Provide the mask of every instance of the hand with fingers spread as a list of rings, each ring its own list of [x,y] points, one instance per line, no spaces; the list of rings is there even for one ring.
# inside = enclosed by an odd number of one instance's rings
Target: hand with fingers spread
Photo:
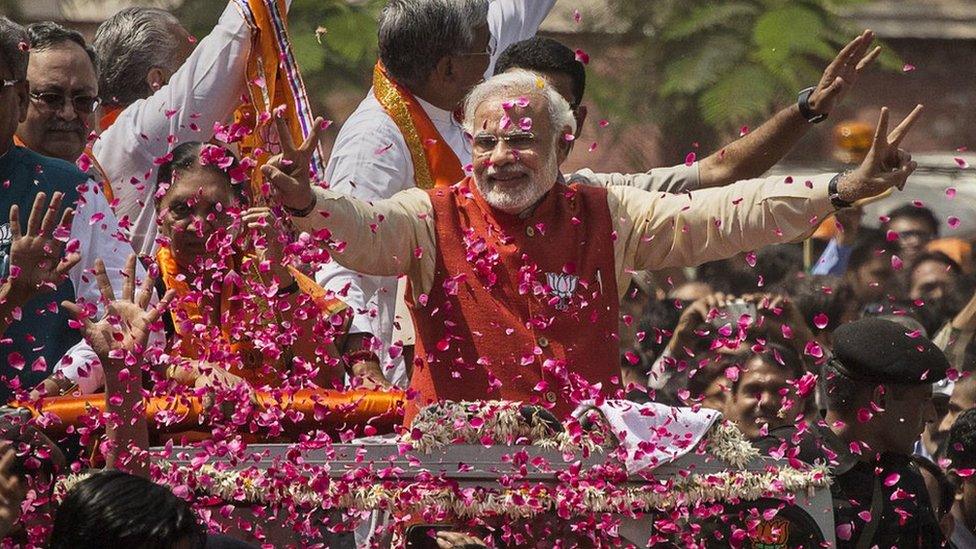
[[[831,113],[847,91],[854,85],[861,74],[881,53],[881,47],[870,48],[875,36],[871,30],[865,30],[862,34],[855,38],[844,47],[825,70],[821,79],[808,99],[811,112],[816,115],[826,115]]]
[[[888,135],[888,124],[889,112],[887,108],[882,108],[878,124],[871,148],[861,165],[853,171],[842,176],[837,183],[837,195],[840,200],[850,203],[876,198],[894,188],[901,190],[917,165],[906,151],[900,149],[899,145],[922,112],[923,106],[919,105]]]
[[[274,157],[262,168],[262,172],[275,188],[282,205],[293,212],[304,212],[314,207],[314,196],[309,174],[310,164],[317,147],[324,122],[320,117],[316,119],[309,135],[299,147],[295,146],[285,120],[279,116],[276,121],[283,153]]]
[[[88,307],[65,300],[62,304],[81,324],[81,332],[105,367],[115,364],[127,354],[141,354],[145,349],[153,325],[175,296],[175,291],[169,290],[155,306],[150,306],[153,289],[153,278],[146,276],[137,295],[135,289],[136,255],[129,256],[123,275],[125,280],[121,299],[116,299],[111,283],[106,272],[104,262],[100,259],[96,259],[94,273],[100,291],[107,308],[107,313],[101,320],[93,321],[90,317]]]
[[[67,278],[69,272],[81,259],[79,253],[72,253],[62,257],[74,217],[74,209],[68,208],[62,213],[58,222],[58,213],[62,205],[63,195],[59,192],[54,193],[45,211],[46,194],[40,191],[36,196],[29,216],[26,235],[22,231],[18,205],[11,206],[9,213],[9,225],[12,239],[10,253],[10,272],[2,293],[17,306],[21,305],[39,293],[50,291]]]

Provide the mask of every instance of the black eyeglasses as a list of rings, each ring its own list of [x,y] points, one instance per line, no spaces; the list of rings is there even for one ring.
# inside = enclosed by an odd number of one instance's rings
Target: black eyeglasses
[[[22,81],[22,79],[12,79],[8,80],[4,79],[0,81],[0,90],[10,87],[14,86]]]
[[[466,52],[457,54],[455,55],[462,56],[486,56],[490,58],[494,53],[494,48],[490,42],[487,46],[485,51],[479,52]]]
[[[482,155],[490,153],[495,150],[501,140],[506,142],[510,148],[521,151],[527,150],[534,146],[536,142],[536,136],[530,132],[515,132],[515,133],[499,136],[486,133],[480,133],[472,138],[473,152],[478,155]]]
[[[57,111],[61,110],[64,106],[67,99],[64,94],[53,92],[31,92],[30,96],[35,102],[44,104],[47,108]],[[86,114],[93,113],[98,107],[100,102],[98,97],[81,95],[70,98],[73,107],[76,112]]]

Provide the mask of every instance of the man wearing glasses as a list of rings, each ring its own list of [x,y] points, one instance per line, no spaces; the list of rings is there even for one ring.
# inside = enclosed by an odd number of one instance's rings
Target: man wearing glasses
[[[88,87],[67,56],[58,61],[48,57],[48,66],[60,78],[42,79],[43,87],[32,90],[27,80],[35,65],[29,52],[30,39],[24,28],[0,16],[0,183],[0,314],[7,316],[0,323],[8,325],[0,340],[0,403],[6,403],[13,394],[21,398],[44,379],[44,391],[50,396],[78,383],[85,392],[94,392],[102,380],[87,374],[98,359],[76,330],[69,326],[67,314],[57,305],[62,301],[83,299],[96,304],[101,296],[94,277],[90,275],[96,258],[102,258],[113,285],[123,285],[121,272],[132,248],[121,234],[116,218],[95,182],[71,163],[39,154],[36,149],[57,150],[60,156],[78,156],[84,146],[87,129],[80,129],[79,115],[74,109],[80,98],[94,96],[94,86]],[[14,143],[14,132],[23,127],[31,115],[39,133],[27,132],[40,140],[29,148]],[[73,98],[70,104],[45,115],[47,94],[59,94]],[[53,272],[51,264],[69,262],[70,268],[60,269],[55,277],[42,276],[43,272]],[[93,72],[92,64],[82,48],[78,48],[79,57],[84,57],[88,71]],[[16,252],[31,248],[35,253],[29,257]],[[16,286],[27,285],[26,291],[10,291]],[[63,373],[48,378],[55,370]]]
[[[29,99],[26,119],[18,125],[17,135],[24,145],[39,154],[75,163],[85,150],[89,135],[93,130],[94,113],[98,106],[97,56],[81,34],[52,22],[32,24],[28,29],[30,52],[27,79],[30,84]]]
[[[374,72],[373,87],[341,129],[327,167],[326,178],[337,191],[368,201],[389,198],[401,190],[449,186],[462,179],[471,160],[471,147],[456,112],[466,94],[489,74],[499,52],[516,42],[533,36],[556,1],[546,0],[388,0],[379,21],[379,62]],[[363,275],[330,262],[317,274],[317,281],[327,289],[337,292],[355,311],[351,334],[367,342],[376,339],[366,350],[347,357],[353,375],[383,386],[389,383],[407,386],[409,361],[400,352],[413,343],[407,335],[394,335],[395,330],[410,321],[407,313],[398,314],[397,277]]]

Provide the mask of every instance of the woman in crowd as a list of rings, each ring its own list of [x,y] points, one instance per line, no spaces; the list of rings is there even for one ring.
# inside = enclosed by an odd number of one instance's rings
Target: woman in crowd
[[[156,257],[161,286],[177,295],[166,317],[167,348],[176,360],[166,368],[167,377],[191,386],[238,385],[245,380],[253,387],[280,386],[288,373],[327,389],[340,384],[345,372],[338,358],[345,321],[343,302],[327,297],[312,280],[288,263],[284,253],[288,233],[269,207],[249,206],[244,166],[225,148],[191,142],[177,146],[159,170],[156,197],[161,245]]]

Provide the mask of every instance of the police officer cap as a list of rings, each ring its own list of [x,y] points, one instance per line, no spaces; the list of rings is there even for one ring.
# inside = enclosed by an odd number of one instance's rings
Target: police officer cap
[[[833,340],[834,349],[833,364],[844,376],[857,381],[880,383],[921,384],[932,383],[944,379],[950,366],[943,352],[924,336],[911,337],[904,327],[894,322],[876,318],[867,318],[843,325],[835,330]]]

